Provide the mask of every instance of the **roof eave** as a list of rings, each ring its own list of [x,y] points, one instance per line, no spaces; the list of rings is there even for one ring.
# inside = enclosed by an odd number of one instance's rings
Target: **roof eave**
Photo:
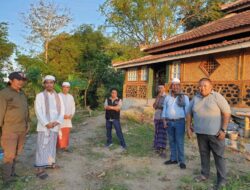
[[[218,32],[218,33],[205,36],[199,37],[201,38],[193,39],[189,40],[172,44],[159,44],[158,46],[146,48],[142,51],[151,54],[160,52],[173,49],[174,48],[179,48],[187,45],[191,45],[195,43],[198,43],[207,41],[212,40],[219,39],[223,37],[231,36],[232,35],[236,35],[241,33],[248,32],[250,31],[250,28],[248,24],[247,26],[235,28],[234,30],[229,29],[226,31]]]
[[[229,7],[221,10],[224,12],[228,14],[231,13],[236,12],[249,8],[250,6],[249,2],[247,3],[246,3],[242,5],[239,6]]]
[[[133,67],[137,66],[155,64],[153,63],[158,63],[162,62],[178,60],[186,58],[194,57],[198,56],[211,54],[223,52],[248,48],[250,47],[250,41],[241,43],[238,44],[230,45],[222,47],[212,49],[203,51],[196,52],[188,54],[179,55],[175,56],[160,58],[158,59],[141,62],[127,64],[114,65],[112,66],[118,69],[124,69]]]

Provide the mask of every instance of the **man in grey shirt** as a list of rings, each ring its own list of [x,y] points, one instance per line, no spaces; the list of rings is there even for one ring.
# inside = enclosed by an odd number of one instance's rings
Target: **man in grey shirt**
[[[226,184],[226,169],[224,156],[225,142],[225,132],[227,128],[230,117],[231,110],[229,105],[225,98],[220,94],[212,90],[213,88],[211,80],[207,78],[202,78],[199,82],[199,93],[195,95],[193,99],[190,103],[186,119],[187,134],[190,139],[192,135],[192,130],[191,125],[192,117],[194,120],[194,131],[197,135],[197,139],[198,143],[201,161],[201,175],[195,178],[197,182],[198,181],[204,181],[209,178],[210,170],[210,152],[212,151],[214,158],[217,171],[217,182],[214,189],[218,189]]]

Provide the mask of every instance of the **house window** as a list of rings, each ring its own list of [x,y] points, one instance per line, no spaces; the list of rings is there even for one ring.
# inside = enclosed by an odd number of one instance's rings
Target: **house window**
[[[175,61],[174,63],[173,61],[171,72],[171,78],[173,78],[171,79],[176,78],[180,79],[180,66],[181,62],[179,61]]]
[[[218,63],[214,57],[210,56],[211,57],[208,57],[207,61],[202,62],[200,65],[200,67],[204,73],[208,76],[209,76],[218,68],[220,64]]]
[[[146,81],[148,77],[148,70],[146,66],[145,66],[141,68],[141,81]]]
[[[132,69],[128,69],[128,81],[137,81],[137,69],[135,68],[130,68]]]

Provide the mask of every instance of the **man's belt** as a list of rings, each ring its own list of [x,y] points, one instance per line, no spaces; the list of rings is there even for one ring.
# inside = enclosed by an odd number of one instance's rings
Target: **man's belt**
[[[182,118],[172,119],[167,118],[166,120],[169,121],[179,121],[184,119],[186,118]]]

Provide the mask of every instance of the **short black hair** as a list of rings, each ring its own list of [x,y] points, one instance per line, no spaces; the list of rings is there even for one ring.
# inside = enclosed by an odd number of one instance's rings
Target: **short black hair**
[[[211,79],[204,77],[205,78],[201,78],[199,81],[199,83],[204,82],[202,81],[206,81],[210,83],[211,85],[212,83]]]
[[[116,91],[118,94],[118,89],[116,88],[111,88],[110,90],[110,94],[112,91]]]

